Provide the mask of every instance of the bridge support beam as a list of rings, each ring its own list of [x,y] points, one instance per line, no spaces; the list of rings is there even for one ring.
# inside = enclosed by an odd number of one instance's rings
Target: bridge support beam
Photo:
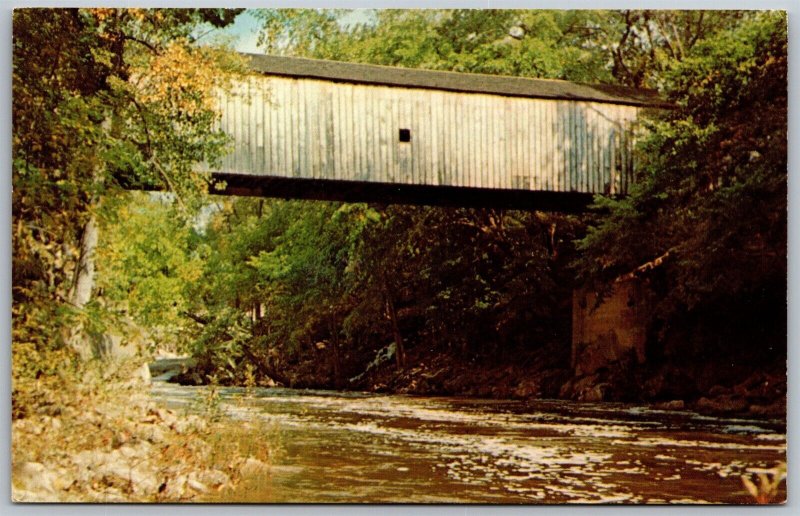
[[[587,193],[513,190],[437,185],[430,185],[315,179],[215,172],[211,174],[212,186],[208,189],[211,194],[321,200],[351,202],[366,202],[386,204],[402,204],[533,210],[572,213],[585,212],[594,195]]]

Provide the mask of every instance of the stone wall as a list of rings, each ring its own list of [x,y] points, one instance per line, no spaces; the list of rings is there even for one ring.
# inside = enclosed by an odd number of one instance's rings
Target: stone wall
[[[573,292],[572,335],[572,347],[571,364],[576,376],[588,375],[615,362],[634,357],[639,364],[645,362],[645,353],[647,310],[651,301],[649,289],[639,278],[628,278],[616,282],[611,292],[598,303],[598,294],[588,289],[578,289]]]

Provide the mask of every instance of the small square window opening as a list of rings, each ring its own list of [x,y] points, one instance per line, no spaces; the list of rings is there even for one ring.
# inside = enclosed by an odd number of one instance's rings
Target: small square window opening
[[[401,129],[403,128],[399,129],[399,141],[402,142],[410,142],[411,140],[411,134],[410,129]]]

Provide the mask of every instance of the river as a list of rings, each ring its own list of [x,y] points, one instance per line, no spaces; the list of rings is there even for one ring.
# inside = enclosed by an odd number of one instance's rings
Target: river
[[[781,421],[710,417],[687,411],[663,411],[636,405],[545,400],[531,402],[443,397],[427,397],[307,390],[219,388],[219,407],[224,417],[239,420],[262,420],[275,430],[281,449],[271,464],[267,502],[484,503],[738,503],[750,501],[739,476],[774,466],[786,456],[785,424]],[[199,401],[207,397],[208,387],[188,387],[154,381],[152,392],[157,401],[179,412],[196,410]],[[786,499],[784,483],[777,498]]]

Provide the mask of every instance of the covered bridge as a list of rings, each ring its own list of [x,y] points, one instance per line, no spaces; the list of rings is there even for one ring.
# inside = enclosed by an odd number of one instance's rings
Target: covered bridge
[[[559,81],[423,70],[251,54],[252,75],[222,99],[221,128],[233,138],[233,146],[218,170],[210,170],[220,182],[215,193],[319,199],[494,206],[569,211],[583,208],[595,193],[625,194],[632,182],[635,164],[632,152],[636,122],[643,110],[665,106],[654,92],[603,85],[590,85]]]

